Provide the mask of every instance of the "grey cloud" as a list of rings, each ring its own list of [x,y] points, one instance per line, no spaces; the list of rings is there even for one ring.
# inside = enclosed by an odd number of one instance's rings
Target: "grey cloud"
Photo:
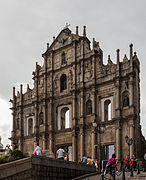
[[[146,65],[145,61],[146,57],[146,40],[145,35],[146,27],[145,23],[146,15],[145,9],[146,5],[146,1],[144,0],[139,1],[135,0],[122,1],[112,0],[109,1],[105,0],[100,1],[94,0],[90,1],[86,0],[44,0],[43,2],[39,0],[32,1],[32,0],[21,1],[17,0],[6,0],[4,1],[0,0],[1,5],[0,9],[0,80],[1,84],[0,95],[8,102],[12,95],[12,87],[20,83],[33,83],[31,74],[34,69],[36,60],[42,65],[43,61],[41,55],[45,50],[47,42],[52,43],[52,36],[57,36],[60,31],[64,27],[66,22],[71,23],[70,29],[75,32],[75,26],[79,24],[79,31],[82,35],[82,26],[87,25],[87,34],[91,41],[94,36],[99,41],[104,53],[104,62],[106,63],[108,54],[111,54],[111,58],[115,63],[116,51],[117,47],[121,49],[120,54],[121,60],[126,52],[129,57],[129,45],[132,41],[134,45],[134,50],[136,50],[141,64],[141,106],[142,110],[141,117],[143,125],[146,125],[145,120],[146,115],[145,114],[146,110],[145,105],[146,95],[145,90],[146,78],[144,78],[146,75]]]

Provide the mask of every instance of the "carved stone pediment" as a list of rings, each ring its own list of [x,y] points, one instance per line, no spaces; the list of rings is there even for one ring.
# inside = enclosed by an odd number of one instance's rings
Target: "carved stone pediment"
[[[71,42],[71,32],[67,27],[65,30],[64,28],[53,42],[51,46],[49,47],[53,50],[55,50],[68,44]]]

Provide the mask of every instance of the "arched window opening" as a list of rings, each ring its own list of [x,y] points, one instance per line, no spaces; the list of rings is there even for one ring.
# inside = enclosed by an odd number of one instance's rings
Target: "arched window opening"
[[[43,120],[43,113],[42,111],[39,115],[39,125],[42,125],[44,123]]]
[[[125,107],[129,106],[129,95],[127,91],[123,93],[123,107]]]
[[[69,111],[68,109],[65,113],[65,128],[69,128]]]
[[[92,101],[90,100],[89,99],[86,103],[86,115],[88,115],[92,114]]]
[[[106,100],[104,103],[104,115],[105,119],[103,120],[108,121],[112,119],[112,111],[111,107],[112,109],[111,105],[111,101],[110,100]]]
[[[66,107],[62,109],[61,112],[61,129],[71,128],[70,127],[70,118],[69,113],[70,115],[69,109],[70,108]]]
[[[63,74],[60,79],[60,92],[61,92],[66,89],[67,89],[67,78],[65,74]]]
[[[28,120],[28,135],[32,135],[33,131],[33,119],[31,118],[29,119]]]
[[[108,120],[109,120],[113,119],[111,117],[111,102],[108,106]]]
[[[66,57],[64,51],[61,56],[61,65],[65,65],[66,63]]]

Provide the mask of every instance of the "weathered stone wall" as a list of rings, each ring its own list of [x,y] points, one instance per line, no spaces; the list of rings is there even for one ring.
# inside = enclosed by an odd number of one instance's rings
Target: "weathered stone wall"
[[[68,180],[74,177],[93,172],[95,172],[95,167],[78,163],[60,160],[53,159],[45,157],[32,156],[32,157],[27,158],[13,162],[2,165],[0,165],[0,179],[3,180],[29,180],[42,180],[46,179],[55,180]]]
[[[133,44],[130,45],[130,58],[125,55],[123,59],[120,58],[119,50],[117,48],[117,57],[115,61],[116,65],[108,55],[107,65],[103,63],[103,52],[100,47],[98,42],[93,39],[93,45],[91,50],[90,42],[85,33],[81,37],[78,33],[74,34],[68,28],[62,30],[50,46],[47,46],[47,51],[43,54],[44,62],[42,67],[36,63],[36,67],[33,73],[34,86],[32,90],[28,87],[25,93],[22,92],[22,85],[19,93],[15,96],[15,88],[13,88],[13,104],[12,109],[13,113],[13,127],[11,140],[16,142],[22,152],[31,154],[33,149],[33,142],[38,142],[43,150],[48,150],[55,155],[58,147],[63,147],[72,146],[72,161],[78,161],[84,154],[94,159],[97,159],[97,152],[94,146],[103,143],[108,147],[110,145],[114,145],[114,150],[118,158],[121,158],[130,152],[130,157],[134,153],[138,158],[141,153],[141,140],[142,138],[140,122],[140,78],[139,80],[140,67],[139,60],[135,52],[133,55]],[[62,113],[63,108],[68,108],[70,113],[69,118],[69,127],[65,127],[64,124]],[[106,128],[105,133],[102,134],[98,133],[97,128],[93,127],[93,123],[95,120],[98,129],[103,122]],[[133,142],[129,149],[125,140],[125,136],[132,138]],[[65,53],[65,58],[66,62],[62,64],[62,54]],[[40,123],[40,113],[43,113],[43,123]],[[62,74],[66,76],[65,81],[61,81]],[[28,123],[30,119],[33,119],[33,126],[31,129],[31,123]],[[91,107],[87,106],[87,101],[91,101]],[[87,113],[88,108],[92,109],[92,112]],[[111,110],[108,108],[110,103]],[[61,90],[62,85],[65,87]],[[108,119],[109,113],[111,117]],[[33,130],[29,133],[29,129]]]

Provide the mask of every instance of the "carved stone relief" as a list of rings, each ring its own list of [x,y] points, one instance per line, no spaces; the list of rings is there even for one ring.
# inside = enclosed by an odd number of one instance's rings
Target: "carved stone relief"
[[[68,77],[69,90],[70,89],[74,88],[73,87],[73,74],[71,70],[69,70]]]
[[[58,74],[57,74],[54,79],[54,90],[56,94],[59,90],[58,87],[59,89],[59,79]]]
[[[78,64],[77,69],[77,82],[79,85],[80,81],[81,71],[81,64]]]
[[[87,61],[85,64],[85,80],[87,81],[91,80],[93,74],[92,65],[92,61]]]

